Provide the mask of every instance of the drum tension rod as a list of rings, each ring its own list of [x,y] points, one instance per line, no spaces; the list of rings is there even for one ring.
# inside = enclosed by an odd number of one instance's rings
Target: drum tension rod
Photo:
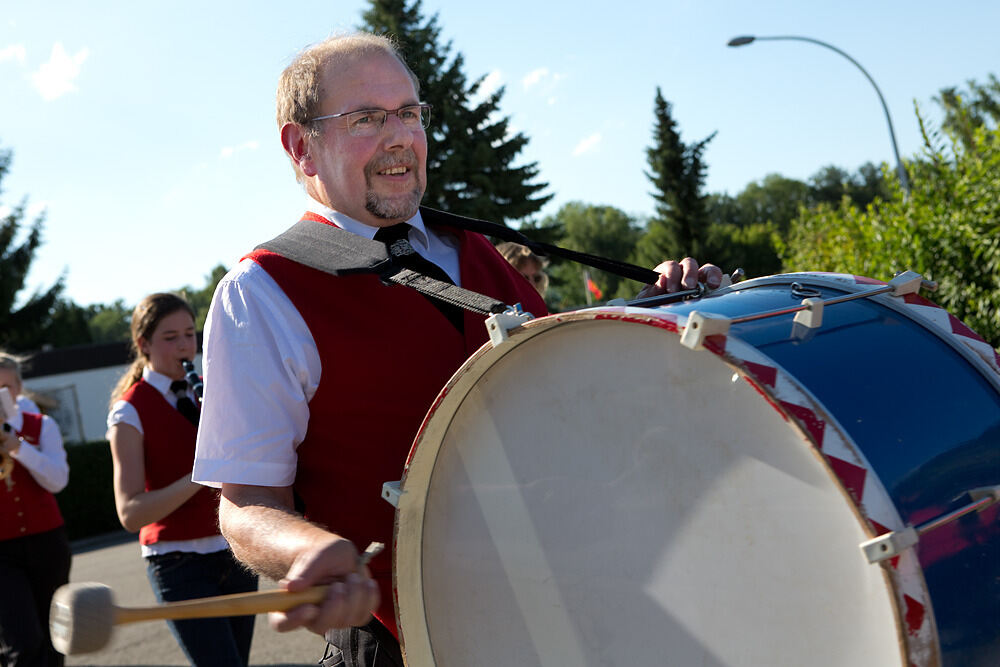
[[[802,299],[801,305],[733,318],[728,318],[721,315],[692,311],[688,316],[687,323],[681,337],[681,344],[693,350],[702,349],[706,337],[716,335],[726,335],[732,324],[740,323],[795,313],[794,323],[813,329],[821,327],[824,309],[828,306],[887,293],[898,297],[917,292],[923,287],[930,287],[934,284],[923,280],[920,275],[912,271],[906,271],[896,276],[884,286],[879,287],[825,300],[813,297]],[[796,282],[793,286],[793,292],[801,287]]]
[[[981,487],[969,490],[967,494],[971,502],[959,508],[916,526],[909,525],[900,531],[893,531],[863,542],[859,546],[870,563],[877,563],[894,557],[915,545],[923,535],[973,512],[981,511],[1000,501],[1000,485],[991,487]]]

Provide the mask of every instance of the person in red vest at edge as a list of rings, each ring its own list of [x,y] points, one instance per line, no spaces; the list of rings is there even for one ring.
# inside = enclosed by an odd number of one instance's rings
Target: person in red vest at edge
[[[126,531],[139,531],[141,552],[146,562],[147,574],[157,599],[162,603],[258,590],[258,577],[238,564],[219,530],[217,518],[218,492],[190,481],[199,412],[196,395],[187,382],[182,360],[194,360],[197,345],[193,309],[182,297],[168,293],[155,293],[144,298],[134,309],[131,320],[131,336],[136,358],[112,392],[107,424],[113,462],[114,495],[119,520]],[[191,664],[201,667],[247,666],[255,620],[253,615],[206,619],[167,621],[172,632]]]
[[[374,274],[331,275],[264,249],[244,257],[216,288],[205,329],[205,403],[192,478],[221,488],[220,524],[238,559],[292,591],[335,581],[323,601],[271,614],[271,624],[281,632],[303,627],[328,638],[324,665],[402,665],[391,592],[391,553],[387,550],[359,569],[359,550],[376,541],[392,545],[394,509],[379,498],[383,481],[399,479],[411,442],[430,404],[455,370],[488,338],[482,317],[465,311],[457,317],[408,287],[386,285]],[[366,33],[338,35],[301,52],[280,76],[277,97],[277,119],[282,145],[307,195],[305,218],[397,247],[401,239],[459,285],[542,317],[547,312],[538,292],[480,235],[449,226],[449,214],[420,207],[426,181],[428,106],[420,102],[418,82],[391,39]],[[721,284],[721,269],[689,259],[659,265],[660,279],[644,291],[648,295],[694,287],[699,278],[713,288]],[[338,244],[329,243],[321,249],[336,257]]]
[[[4,479],[0,481],[0,665],[7,667],[47,667],[64,665],[63,657],[51,645],[48,628],[50,602],[55,590],[68,582],[71,563],[71,552],[64,521],[54,496],[67,485],[69,474],[67,459],[58,425],[50,417],[35,413],[23,412],[11,402],[3,411],[4,426],[0,431],[0,449],[9,468]],[[7,389],[12,400],[22,392],[22,382],[19,359],[11,354],[0,352],[0,387]]]

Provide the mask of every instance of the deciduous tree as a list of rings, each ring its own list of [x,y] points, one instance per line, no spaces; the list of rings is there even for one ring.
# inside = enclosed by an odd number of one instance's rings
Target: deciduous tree
[[[786,270],[819,270],[852,273],[888,280],[899,270],[911,269],[940,284],[932,299],[965,322],[997,347],[1000,343],[1000,221],[1000,131],[983,125],[971,129],[970,134],[955,133],[946,138],[923,129],[926,125],[918,112],[924,140],[922,155],[908,165],[912,180],[910,197],[904,198],[895,181],[891,183],[889,200],[860,209],[845,198],[837,205],[823,204],[804,214],[792,224],[790,240],[781,248]]]
[[[621,261],[629,261],[635,252],[636,245],[642,233],[640,227],[634,219],[619,209],[609,206],[590,205],[579,202],[570,202],[561,207],[555,215],[545,218],[541,225],[541,229],[560,229],[562,234],[553,242],[566,248]],[[548,270],[551,280],[547,302],[556,310],[563,310],[586,303],[586,287],[584,281],[584,267],[574,262],[553,258]],[[597,269],[585,269],[600,290],[605,301],[617,295],[633,298],[640,287],[637,283]],[[539,238],[529,230],[524,231],[533,238]]]

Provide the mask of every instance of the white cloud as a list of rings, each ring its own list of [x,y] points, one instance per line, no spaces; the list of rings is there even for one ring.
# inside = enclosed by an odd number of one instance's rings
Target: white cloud
[[[14,60],[21,64],[24,64],[26,57],[26,48],[22,45],[11,45],[0,49],[0,63],[10,60]]]
[[[599,133],[595,133],[581,140],[573,150],[572,155],[576,157],[592,151],[598,146],[602,139],[602,135]]]
[[[565,75],[557,72],[551,72],[547,67],[541,67],[527,74],[522,80],[522,84],[525,91],[537,90],[540,95],[551,95],[552,92],[565,77]]]
[[[220,157],[224,159],[231,158],[235,153],[247,150],[257,150],[259,147],[259,142],[255,140],[250,140],[236,146],[223,147],[220,153]]]
[[[90,53],[85,47],[72,56],[67,54],[62,44],[57,42],[53,47],[49,61],[41,66],[38,71],[31,75],[34,86],[45,100],[50,101],[70,92],[77,90],[74,80],[79,76],[81,66]]]
[[[503,75],[501,70],[494,70],[485,76],[474,96],[470,98],[470,104],[475,106],[481,103],[490,95],[504,85]],[[432,119],[433,117],[433,109],[432,111]]]
[[[531,72],[522,79],[523,86],[526,91],[539,84],[545,79],[549,77],[549,72],[548,68],[542,67]]]

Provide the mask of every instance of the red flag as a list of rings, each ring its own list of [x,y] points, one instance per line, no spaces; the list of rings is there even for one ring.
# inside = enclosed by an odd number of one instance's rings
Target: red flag
[[[587,280],[587,288],[595,298],[599,300],[602,299],[602,292],[594,281],[588,277]]]

